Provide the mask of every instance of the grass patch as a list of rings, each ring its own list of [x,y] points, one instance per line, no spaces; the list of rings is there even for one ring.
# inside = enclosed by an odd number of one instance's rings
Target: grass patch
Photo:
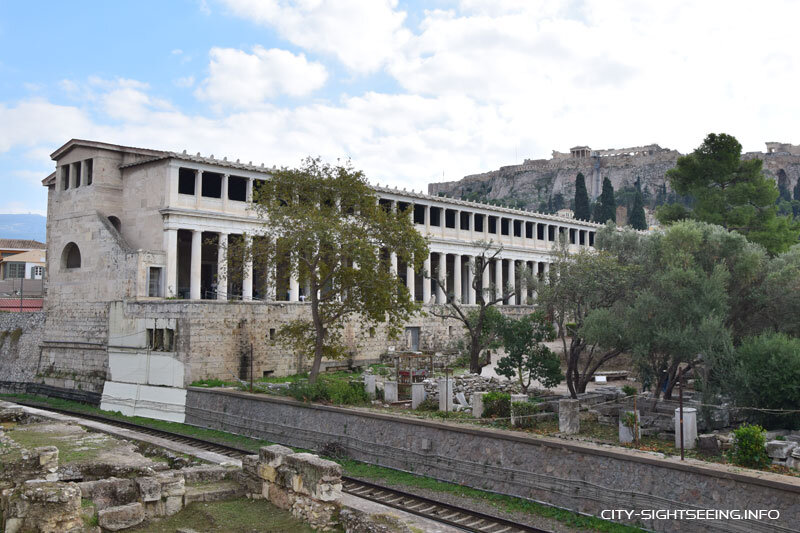
[[[146,523],[125,531],[156,533],[173,533],[181,528],[207,532],[248,533],[255,531],[278,533],[290,532],[305,533],[312,533],[316,531],[301,521],[294,518],[289,511],[282,510],[264,500],[252,500],[242,498],[232,500],[213,502],[194,502],[172,517]]]
[[[226,381],[219,379],[205,379],[192,382],[189,386],[198,387],[214,388],[221,387],[239,387],[240,383],[233,381]]]
[[[36,431],[36,425],[22,425],[6,433],[10,438],[25,449],[32,450],[37,447],[50,446],[56,446],[59,450],[59,465],[75,463],[86,463],[90,462],[103,452],[112,450],[122,443],[105,434],[89,433],[78,435],[70,433],[65,434],[51,431]]]

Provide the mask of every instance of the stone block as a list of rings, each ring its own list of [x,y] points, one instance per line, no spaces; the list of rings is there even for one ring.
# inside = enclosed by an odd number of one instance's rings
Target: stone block
[[[453,411],[453,380],[451,379],[444,378],[438,380],[439,411],[445,411],[449,412]]]
[[[365,374],[364,376],[365,390],[368,395],[371,399],[374,399],[376,395],[376,376],[372,374]]]
[[[426,396],[425,387],[424,383],[412,383],[411,387],[411,391],[412,409],[417,409],[420,404],[425,400]]]
[[[159,501],[161,498],[161,482],[153,477],[142,477],[134,479],[136,483],[140,497],[143,502],[150,502]]]
[[[398,401],[398,383],[393,381],[385,381],[384,384],[384,403],[393,403]]]
[[[481,391],[482,392],[473,392],[471,397],[472,407],[472,414],[473,418],[481,418],[484,411],[484,396],[489,393]]]
[[[718,440],[717,435],[713,434],[702,434],[697,437],[697,447],[702,450],[713,452],[716,452],[720,450],[720,444]]]
[[[167,516],[171,516],[175,514],[180,511],[183,507],[183,496],[168,496],[164,502],[164,514]]]
[[[619,433],[619,439],[620,443],[629,443],[634,441],[634,428],[627,425],[630,421],[628,415],[634,413],[634,411],[622,410],[621,409],[618,423]],[[636,424],[639,431],[637,436],[640,437],[641,424]],[[635,411],[635,416],[638,421],[639,418],[639,410]]]
[[[268,496],[268,500],[274,505],[282,509],[287,510],[292,509],[293,499],[289,490],[276,484],[269,485]]]
[[[238,474],[244,470],[245,461],[243,458],[243,467],[241,470],[234,465],[206,465],[184,468],[180,470],[180,474],[183,475],[186,483],[213,482],[238,478]],[[258,462],[256,455],[251,456],[245,456],[254,458],[254,464]],[[253,466],[253,476],[255,476],[256,468],[257,467]]]
[[[57,447],[53,446],[46,446],[44,447],[39,447],[34,449],[34,453],[38,456],[39,465],[43,471],[51,473],[57,472],[59,460],[59,451]]]
[[[156,501],[145,502],[143,505],[146,519],[149,520],[154,518],[163,517],[165,514],[164,503],[161,499]]]
[[[563,399],[558,401],[559,430],[561,433],[570,435],[573,434],[578,434],[580,430],[580,404],[579,400],[573,399]]]
[[[270,482],[275,482],[277,478],[278,473],[277,468],[265,463],[259,463],[257,470],[257,477],[263,480]]]
[[[141,503],[137,502],[126,505],[106,508],[98,512],[98,522],[101,527],[107,530],[113,531],[117,531],[135,526],[143,522],[145,518],[144,508]]]
[[[301,494],[306,494],[318,499],[328,498],[337,491],[341,491],[341,481],[342,469],[340,465],[331,461],[323,459],[315,455],[307,453],[299,453],[286,456],[284,467],[291,470],[290,485],[284,482],[283,486]]]
[[[161,485],[162,497],[177,496],[182,496],[186,493],[185,484],[185,479],[181,474],[173,472],[158,474],[157,478]]]
[[[91,499],[96,506],[100,510],[111,507],[127,504],[137,501],[139,495],[136,482],[132,479],[122,479],[110,478],[93,481],[79,483],[78,485],[84,498]]]
[[[247,455],[242,458],[242,471],[245,473],[254,477],[258,477],[259,455]]]
[[[766,451],[770,458],[777,459],[786,459],[791,456],[793,451],[799,445],[795,442],[791,441],[785,441],[773,440],[766,443]]]
[[[276,468],[282,464],[284,457],[285,457],[294,453],[294,451],[288,447],[275,444],[277,445],[266,446],[260,448],[258,457],[260,462],[265,463],[272,467]]]
[[[684,407],[683,410],[683,443],[684,449],[693,449],[696,447],[697,435],[697,409]],[[681,443],[680,408],[675,409],[674,421],[675,435],[675,447],[680,449]]]

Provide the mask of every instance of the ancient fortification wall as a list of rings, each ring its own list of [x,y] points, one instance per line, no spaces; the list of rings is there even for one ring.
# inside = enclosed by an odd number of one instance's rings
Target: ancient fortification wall
[[[522,433],[493,430],[332,407],[304,404],[283,398],[192,388],[187,394],[186,423],[233,432],[287,445],[316,450],[329,443],[337,443],[354,459],[474,487],[523,497],[582,512],[597,514],[604,509],[703,509],[780,510],[780,520],[748,521],[727,520],[723,522],[658,520],[644,521],[643,526],[656,531],[718,531],[735,532],[800,531],[800,479],[768,473],[753,473],[726,466],[667,458],[643,452],[617,450],[588,443],[530,436]]]
[[[667,184],[665,176],[667,171],[675,166],[681,154],[675,150],[660,148],[658,145],[617,150],[598,150],[589,152],[594,156],[581,157],[555,152],[553,158],[546,160],[527,160],[521,165],[504,166],[497,170],[467,176],[458,181],[433,183],[429,184],[429,195],[443,194],[450,197],[484,200],[522,201],[521,207],[536,210],[541,202],[558,193],[563,194],[567,204],[574,196],[575,178],[580,171],[585,177],[589,196],[593,199],[600,195],[603,178],[608,177],[616,191],[635,184],[637,178],[641,180],[642,188],[655,196]],[[764,172],[771,178],[777,181],[782,180],[791,191],[800,178],[800,155],[784,152],[751,152],[744,155],[744,159],[761,158],[764,162]]]

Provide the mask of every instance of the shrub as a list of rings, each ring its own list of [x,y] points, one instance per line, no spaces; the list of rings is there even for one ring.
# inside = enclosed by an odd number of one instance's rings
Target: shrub
[[[364,404],[369,402],[369,397],[365,390],[363,383],[359,382],[343,381],[333,381],[324,384],[327,391],[327,396],[331,403],[339,405],[357,405]]]
[[[625,395],[626,396],[631,396],[636,395],[638,391],[635,387],[628,385],[626,385],[622,387],[622,391]]]
[[[430,398],[427,398],[418,405],[417,410],[420,411],[437,411],[439,406],[438,407],[438,402]]]
[[[484,411],[481,417],[488,418],[492,417],[505,418],[510,417],[510,406],[511,408],[510,394],[497,391],[492,391],[483,396]]]
[[[515,418],[515,427],[524,428],[530,428],[535,427],[537,420],[533,415],[537,414],[539,411],[539,404],[528,401],[524,401],[520,402],[511,402],[511,410],[514,414]]]
[[[299,401],[308,402],[323,401],[327,401],[328,399],[326,391],[319,380],[316,384],[311,384],[306,381],[298,381],[290,384],[287,390],[287,395]]]
[[[770,459],[765,449],[766,434],[765,430],[759,425],[752,425],[744,424],[734,431],[734,438],[733,447],[729,454],[729,459],[734,463],[741,466],[755,468],[764,468],[770,464]]]

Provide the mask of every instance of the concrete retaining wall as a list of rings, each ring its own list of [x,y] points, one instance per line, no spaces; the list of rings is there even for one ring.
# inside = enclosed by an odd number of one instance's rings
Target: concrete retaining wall
[[[333,407],[303,404],[287,399],[235,392],[190,388],[187,396],[186,423],[260,438],[286,445],[316,450],[332,441],[344,447],[353,459],[428,476],[469,486],[523,497],[582,512],[598,515],[603,509],[654,510],[669,509],[780,510],[779,520],[704,521],[644,520],[640,525],[658,531],[730,531],[750,533],[756,531],[800,531],[800,478],[745,471],[726,466],[661,457],[643,452],[627,451],[591,444],[424,420],[418,420]]]

